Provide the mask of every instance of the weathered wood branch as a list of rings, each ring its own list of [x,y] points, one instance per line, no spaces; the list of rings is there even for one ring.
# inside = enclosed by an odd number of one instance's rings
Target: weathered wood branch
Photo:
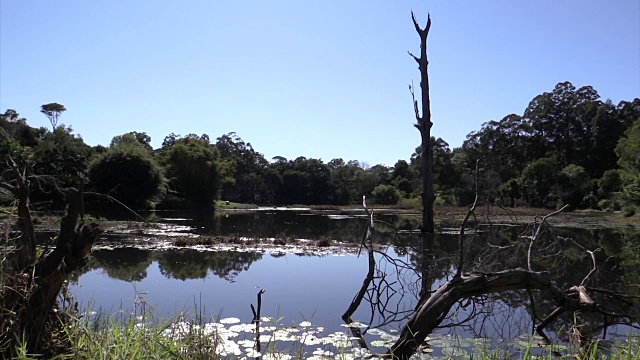
[[[409,321],[404,328],[399,339],[390,349],[388,355],[398,359],[408,359],[424,341],[427,336],[440,325],[453,305],[460,300],[476,296],[510,290],[533,288],[547,291],[556,301],[564,301],[565,298],[561,290],[554,286],[546,272],[533,272],[519,268],[493,273],[471,273],[453,279],[442,286],[429,297],[422,301],[416,313]]]
[[[257,310],[251,303],[250,305],[253,315],[253,322],[255,325],[255,330],[256,334],[255,341],[255,345],[254,347],[257,352],[261,352],[260,331],[261,314],[262,296],[266,291],[265,289],[261,289],[257,295]]]
[[[31,310],[27,312],[25,320],[25,329],[28,329],[28,347],[37,351],[42,336],[49,312],[55,307],[56,299],[68,276],[71,272],[85,265],[92,245],[104,231],[95,223],[88,224],[78,223],[82,199],[80,193],[74,190],[75,196],[67,198],[69,202],[67,213],[61,222],[61,227],[56,246],[52,252],[43,257],[36,265],[35,290],[28,300],[27,308]]]
[[[528,251],[527,256],[527,264],[529,271],[533,271],[532,263],[532,259],[533,247],[535,243],[540,237],[542,233],[543,226],[546,222],[547,219],[551,217],[559,214],[569,207],[568,203],[560,209],[556,211],[546,215],[542,217],[539,223],[536,222],[536,227],[534,230],[534,235],[530,238],[530,242]]]
[[[427,23],[424,29],[420,28],[413,12],[411,12],[412,20],[416,30],[420,37],[421,41],[419,58],[409,52],[409,54],[417,62],[421,75],[420,85],[422,92],[421,102],[422,108],[422,116],[420,116],[415,98],[412,91],[413,102],[416,115],[417,123],[415,127],[419,129],[421,136],[421,158],[422,180],[422,200],[423,206],[421,232],[434,233],[435,230],[433,217],[434,219],[433,205],[435,198],[433,183],[432,167],[433,163],[433,152],[431,144],[431,130],[432,125],[431,117],[429,91],[427,48],[427,38],[431,25],[430,15],[428,15]]]
[[[534,325],[534,329],[536,333],[545,339],[546,343],[550,343],[550,340],[544,332],[544,328],[550,324],[559,316],[567,310],[564,306],[558,306],[546,317],[538,324]]]
[[[410,56],[420,65],[420,58],[419,58],[409,51],[407,51]]]
[[[15,265],[11,277],[12,285],[5,287],[3,295],[5,309],[12,317],[7,333],[0,335],[0,344],[11,344],[15,341],[26,340],[26,351],[33,354],[42,353],[46,323],[57,325],[59,321],[54,311],[57,297],[69,273],[86,264],[88,255],[92,245],[104,231],[96,224],[86,224],[79,222],[83,207],[82,194],[74,189],[66,189],[65,193],[68,205],[65,215],[62,219],[59,232],[54,250],[37,258],[36,253],[35,231],[29,208],[29,191],[27,182],[14,161],[10,158],[8,162],[16,179],[15,194],[18,201],[18,224],[21,234],[16,243]],[[10,345],[2,355],[9,355],[17,348]]]
[[[621,305],[627,308],[635,306],[633,302],[624,299],[633,298],[603,289],[594,289],[594,292],[600,292],[610,296],[618,302],[614,305],[610,300],[600,303],[594,300],[589,293],[590,289],[586,285],[590,276],[596,269],[595,251],[589,251],[593,264],[591,270],[578,286],[572,286],[562,290],[555,284],[549,272],[537,271],[532,270],[532,248],[543,232],[542,228],[550,216],[558,215],[564,208],[536,220],[527,253],[527,269],[519,268],[512,268],[499,271],[462,273],[459,269],[451,280],[442,285],[435,293],[423,295],[419,302],[415,313],[405,326],[399,338],[386,355],[396,359],[408,359],[434,330],[440,326],[454,305],[463,300],[469,300],[479,296],[517,290],[526,290],[531,301],[533,330],[548,340],[544,329],[565,312],[595,313],[603,315],[606,319],[619,318],[631,323],[633,319],[630,315],[623,314],[606,309],[605,306],[616,306]],[[555,304],[555,309],[545,317],[541,318],[535,308],[533,290],[537,291],[543,298]],[[464,256],[461,242],[459,263],[464,263]],[[469,218],[468,212],[463,223]]]
[[[36,248],[35,231],[31,215],[30,206],[28,185],[25,179],[22,175],[19,167],[13,159],[9,156],[7,163],[12,171],[16,183],[13,187],[13,193],[18,202],[18,225],[21,235],[18,243],[16,243],[16,254],[14,264],[14,271],[19,272],[25,271],[27,267],[32,266],[36,255]]]
[[[589,254],[590,254],[592,262],[592,267],[589,273],[585,276],[581,282],[580,286],[582,287],[586,286],[587,282],[592,274],[595,272],[597,267],[596,264],[595,252],[596,252],[601,249],[599,248],[593,251],[589,250],[587,250],[588,255]]]
[[[430,29],[431,25],[430,13],[429,15],[428,13],[428,18],[427,23],[425,29],[421,29],[416,19],[415,15],[412,10],[411,14],[413,23],[416,30],[420,35],[422,37],[426,38]]]

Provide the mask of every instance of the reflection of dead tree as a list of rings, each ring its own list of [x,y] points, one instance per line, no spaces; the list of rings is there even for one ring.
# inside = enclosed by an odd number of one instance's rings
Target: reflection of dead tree
[[[369,211],[366,205],[366,199],[363,195],[363,206],[368,216],[368,224],[361,246],[361,250],[363,247],[367,250],[368,256],[368,272],[360,289],[345,312],[342,316],[342,318],[348,325],[354,321],[350,318],[356,310],[357,310],[365,296],[370,285],[374,278],[375,268],[375,262],[373,248],[372,238],[374,230],[373,210]],[[363,348],[367,348],[367,345],[363,338],[362,334],[359,328],[354,326],[355,327],[349,327],[354,337],[360,339],[360,344]]]
[[[366,199],[363,195],[363,205],[368,217],[368,224],[361,246],[361,250],[364,246],[368,253],[369,264],[368,271],[362,286],[352,301],[349,307],[342,316],[343,320],[348,323],[352,323],[351,317],[360,305],[365,296],[370,285],[374,278],[375,268],[374,250],[373,249],[372,239],[374,230],[373,210],[369,211],[366,205]]]
[[[31,354],[46,353],[45,347],[49,344],[46,338],[51,328],[61,326],[61,316],[55,310],[57,297],[69,273],[84,265],[92,245],[103,231],[94,223],[86,225],[81,220],[83,205],[81,193],[73,188],[63,189],[68,203],[65,216],[61,219],[60,230],[56,240],[55,248],[51,251],[46,250],[39,257],[36,247],[35,231],[30,211],[28,182],[16,163],[12,159],[8,159],[9,170],[10,178],[0,183],[0,187],[14,196],[17,201],[17,225],[21,235],[12,238],[7,228],[0,236],[0,240],[3,244],[3,258],[9,261],[8,273],[2,273],[2,292],[0,296],[0,354],[9,358],[20,342],[25,342],[27,352]]]
[[[261,352],[260,333],[261,310],[262,300],[262,295],[266,292],[262,288],[257,295],[257,310],[251,303],[250,305],[253,315],[253,323],[255,323],[255,329],[256,333],[255,342],[255,349],[257,352]]]
[[[410,265],[398,259],[394,259],[383,252],[375,250],[372,239],[374,232],[374,217],[373,210],[369,211],[366,204],[366,199],[363,195],[363,206],[368,218],[368,224],[361,245],[368,253],[368,271],[361,287],[355,296],[342,318],[347,324],[354,322],[351,317],[360,306],[363,300],[370,305],[370,315],[367,330],[372,327],[382,327],[394,322],[404,321],[413,313],[413,309],[400,309],[401,301],[394,301],[397,294],[401,299],[404,295],[405,284],[401,283],[402,274],[406,271],[416,272]],[[376,265],[375,254],[380,255],[381,261],[392,266],[399,280],[388,281],[387,276],[388,272]],[[361,330],[357,327],[350,327],[351,333],[360,340],[360,345],[366,349],[367,346],[363,339]],[[378,314],[382,320],[374,326],[374,318]],[[391,308],[394,303],[396,308]]]
[[[475,302],[492,294],[496,297],[515,290],[525,290],[530,297],[532,318],[536,332],[546,338],[544,329],[562,314],[574,312],[599,314],[605,318],[604,322],[610,324],[614,323],[613,319],[620,319],[619,323],[632,324],[634,320],[631,315],[622,313],[620,309],[635,309],[632,300],[639,297],[624,295],[614,291],[588,287],[588,283],[597,268],[595,251],[586,250],[591,260],[591,271],[575,286],[569,286],[564,289],[559,286],[544,264],[552,263],[555,250],[553,242],[546,244],[539,243],[548,226],[547,219],[561,212],[564,208],[535,220],[530,235],[522,234],[516,242],[509,244],[500,243],[482,244],[469,242],[465,247],[464,229],[475,208],[475,202],[461,225],[459,248],[459,262],[455,275],[432,294],[426,294],[420,299],[414,315],[409,319],[396,343],[391,347],[387,355],[399,359],[408,359],[425,340],[427,336],[444,322],[453,306],[462,302]],[[543,311],[535,305],[534,294],[544,303],[554,307],[546,317],[541,317]],[[548,254],[539,256],[545,260],[537,265],[536,247],[544,247]],[[607,298],[595,302],[594,295],[606,294]],[[473,267],[472,271],[466,270],[468,266]],[[470,319],[476,312],[471,311]]]

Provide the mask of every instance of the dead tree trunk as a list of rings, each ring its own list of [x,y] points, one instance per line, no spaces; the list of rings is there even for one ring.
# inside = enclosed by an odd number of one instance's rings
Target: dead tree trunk
[[[65,215],[62,219],[59,233],[54,250],[37,257],[35,235],[30,214],[27,182],[13,160],[7,161],[13,171],[13,181],[1,183],[2,187],[12,192],[18,201],[18,222],[21,236],[11,239],[8,230],[1,235],[3,242],[14,245],[14,252],[7,255],[15,259],[10,274],[3,274],[4,280],[1,297],[0,307],[2,311],[0,319],[0,355],[11,357],[12,353],[21,342],[25,340],[27,353],[46,355],[47,342],[45,341],[47,324],[56,327],[60,325],[59,315],[55,311],[57,298],[69,273],[84,265],[92,245],[103,231],[95,224],[86,225],[79,221],[82,214],[82,194],[74,188],[64,190],[69,204]],[[2,252],[11,248],[5,247]]]
[[[431,129],[432,125],[430,107],[427,50],[427,38],[431,24],[430,15],[424,29],[420,28],[412,11],[412,18],[415,28],[419,35],[421,40],[421,52],[419,58],[414,55],[410,52],[409,53],[418,64],[421,75],[420,85],[422,94],[421,100],[422,110],[422,117],[420,114],[417,101],[415,98],[414,89],[410,87],[413,99],[416,122],[415,127],[421,132],[421,160],[422,182],[422,202],[423,206],[421,231],[429,233],[434,233],[434,218],[433,205],[435,198],[433,183],[432,171],[433,157],[431,139]]]

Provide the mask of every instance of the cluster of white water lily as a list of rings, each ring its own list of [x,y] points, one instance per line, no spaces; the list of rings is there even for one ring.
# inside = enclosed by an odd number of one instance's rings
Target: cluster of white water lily
[[[201,325],[185,322],[175,322],[168,328],[164,330],[164,335],[176,340],[197,333],[202,336],[207,336],[212,339],[217,354],[222,357],[277,359],[287,360],[292,358],[321,359],[360,359],[372,356],[371,351],[354,346],[354,340],[360,340],[350,336],[347,329],[329,334],[323,334],[325,330],[322,326],[316,326],[305,320],[296,326],[284,327],[271,318],[263,317],[257,333],[255,324],[240,323],[239,318],[226,318],[218,321]],[[371,346],[389,347],[397,337],[381,330],[371,329],[368,334],[380,336],[380,340],[373,341]],[[359,323],[352,323],[344,326],[364,327]],[[262,352],[257,351],[257,339],[261,344]]]

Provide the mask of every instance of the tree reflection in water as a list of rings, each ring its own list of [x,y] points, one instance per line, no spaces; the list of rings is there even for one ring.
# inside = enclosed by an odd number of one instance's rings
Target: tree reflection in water
[[[160,254],[158,261],[161,273],[168,278],[173,278],[182,280],[193,279],[203,279],[207,277],[208,271],[221,278],[230,281],[243,271],[247,271],[252,263],[262,258],[263,254],[254,252],[220,251],[200,251],[189,249],[183,250],[175,250],[165,251]]]
[[[147,277],[147,269],[155,259],[155,255],[152,251],[133,248],[117,248],[112,250],[100,250],[92,252],[88,265],[84,268],[77,276],[95,269],[101,269],[111,278],[130,282],[141,281]]]
[[[247,271],[252,263],[262,258],[263,254],[254,252],[218,251],[199,251],[191,249],[186,249],[159,251],[142,250],[134,248],[117,248],[110,250],[100,250],[93,252],[88,265],[79,273],[73,274],[76,279],[83,273],[96,269],[102,269],[111,278],[131,282],[137,282],[146,278],[148,268],[153,262],[157,262],[161,272],[165,277],[182,280],[206,278],[209,272],[228,281],[233,280],[241,271]]]

